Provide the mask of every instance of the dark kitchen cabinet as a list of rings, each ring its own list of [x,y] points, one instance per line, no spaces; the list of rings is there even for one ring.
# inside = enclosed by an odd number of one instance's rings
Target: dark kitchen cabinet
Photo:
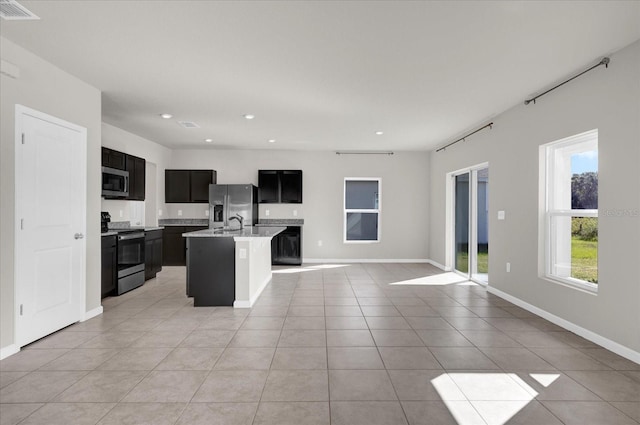
[[[207,226],[165,226],[162,238],[162,266],[186,266],[186,239],[181,235],[184,233],[200,230],[208,228]]]
[[[186,295],[194,298],[194,306],[233,306],[235,299],[235,242],[233,238],[204,238],[193,237],[187,238],[187,274]]]
[[[144,201],[145,199],[146,163],[144,159],[130,155],[126,155],[126,169],[129,173],[129,196],[125,199],[130,200],[135,200]]]
[[[275,236],[272,240],[272,265],[301,265],[302,261],[301,246],[302,248],[301,231],[301,226],[288,226],[286,230]]]
[[[216,172],[213,170],[190,170],[190,202],[195,203],[209,203],[209,185],[216,183]]]
[[[279,203],[279,183],[278,172],[275,170],[259,170],[259,203]]]
[[[217,174],[215,170],[165,170],[165,203],[208,203],[209,194],[208,192],[210,184],[215,184],[217,180]]]
[[[125,198],[113,198],[105,196],[106,199],[119,199],[145,201],[145,195],[146,163],[145,159],[130,155],[108,148],[102,147],[102,166],[127,171],[129,174],[129,195]]]
[[[108,148],[102,147],[102,166],[123,170],[127,169],[126,168],[126,154]]]
[[[116,235],[106,236],[101,237],[101,297],[103,298],[112,294],[113,294],[117,284],[117,244]]]
[[[259,170],[260,203],[302,203],[302,170]]]
[[[163,256],[163,232],[160,228],[160,230],[145,231],[145,281],[156,277],[156,274],[162,270]]]

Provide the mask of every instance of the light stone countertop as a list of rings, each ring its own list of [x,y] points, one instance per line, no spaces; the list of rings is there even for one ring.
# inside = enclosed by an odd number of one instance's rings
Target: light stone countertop
[[[206,229],[182,234],[183,237],[234,237],[235,240],[239,240],[238,238],[246,239],[257,238],[271,238],[286,230],[286,227],[276,226],[248,226],[242,229]]]

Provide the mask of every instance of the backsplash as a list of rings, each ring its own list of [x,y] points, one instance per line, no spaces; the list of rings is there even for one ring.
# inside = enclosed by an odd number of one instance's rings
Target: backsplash
[[[112,222],[126,221],[131,222],[132,226],[145,226],[145,201],[109,200],[102,199],[101,207],[101,211],[105,211],[110,213]]]

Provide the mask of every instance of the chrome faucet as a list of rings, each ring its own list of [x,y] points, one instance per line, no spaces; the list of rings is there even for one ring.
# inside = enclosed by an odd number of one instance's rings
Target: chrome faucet
[[[240,225],[240,229],[243,229],[243,223],[244,219],[241,215],[237,214],[235,215],[237,216],[233,216],[229,218],[229,222],[231,220],[236,220],[238,221]]]

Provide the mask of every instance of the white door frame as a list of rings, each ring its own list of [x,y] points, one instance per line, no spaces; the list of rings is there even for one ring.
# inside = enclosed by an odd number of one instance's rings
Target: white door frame
[[[18,280],[19,266],[19,252],[18,247],[21,241],[21,213],[22,203],[19,196],[24,191],[23,182],[18,167],[23,162],[22,142],[24,129],[23,116],[29,116],[76,131],[80,134],[83,139],[82,147],[84,151],[81,156],[84,161],[81,165],[85,176],[81,183],[82,189],[86,197],[87,189],[87,169],[86,165],[87,129],[83,127],[52,116],[16,103],[15,108],[15,144],[14,177],[15,184],[14,189],[14,280],[14,344],[19,348],[30,342],[25,342],[25,335],[21,334],[19,325],[20,315],[20,306]],[[80,214],[82,218],[81,230],[85,236],[83,247],[81,263],[81,283],[79,287],[80,292],[79,297],[80,301],[77,316],[79,322],[83,319],[86,309],[86,208],[86,201],[82,206],[83,210]]]
[[[483,282],[472,278],[472,245],[476,245],[475,250],[477,254],[477,244],[473,242],[477,239],[477,233],[475,232],[474,213],[477,217],[477,203],[473,196],[477,194],[477,181],[474,183],[473,175],[479,170],[489,167],[489,163],[485,162],[447,173],[446,178],[446,218],[445,241],[445,271],[451,271],[467,278],[472,281],[486,286],[488,282]],[[468,240],[469,246],[468,250],[469,268],[467,275],[460,272],[455,269],[455,177],[464,173],[469,173],[469,236]]]

